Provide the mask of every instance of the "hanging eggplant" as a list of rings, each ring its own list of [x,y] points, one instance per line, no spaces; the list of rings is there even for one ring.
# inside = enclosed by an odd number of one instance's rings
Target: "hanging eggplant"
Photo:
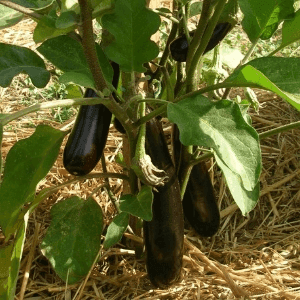
[[[100,159],[102,155],[107,139],[112,114],[103,104],[96,104],[98,105],[81,106],[79,110],[75,124],[66,144],[63,155],[63,164],[67,171],[73,175],[81,176],[87,174],[92,171]],[[88,88],[84,96],[85,98],[90,97],[97,97],[97,94],[93,90]]]
[[[183,199],[182,203],[184,215],[190,224],[200,236],[206,237],[210,237],[214,235],[217,231],[219,227],[220,221],[220,215],[209,174],[206,166],[205,162],[201,162],[193,167],[190,176]]]
[[[220,215],[216,199],[210,177],[205,162],[201,162],[192,168],[182,203],[185,218],[200,236],[207,237],[213,236],[218,230],[220,222]],[[180,165],[179,165],[182,148],[179,138],[179,128],[174,124],[173,127],[172,137],[173,151],[173,157],[176,164],[176,170],[180,179]]]
[[[188,44],[187,40],[186,35],[183,35],[173,41],[170,45],[170,50],[172,58],[176,61],[181,62],[186,62],[188,50]],[[224,38],[232,28],[233,27],[231,23],[227,22],[225,23],[221,23],[217,24],[215,28],[212,36],[204,52],[204,54],[211,50],[223,40]],[[195,31],[191,31],[189,35],[193,36]]]
[[[63,162],[64,166],[69,173],[73,175],[80,176],[85,175],[92,171],[101,158],[106,142],[107,138],[112,115],[110,111],[102,104],[98,104],[96,105],[85,105],[80,107],[75,124],[66,144],[63,155]],[[112,84],[116,88],[118,84],[119,74],[119,67],[117,63],[112,63],[114,71],[113,81]],[[99,97],[92,89],[88,88],[85,93],[84,98],[92,97]]]
[[[161,288],[166,288],[179,279],[181,273],[183,252],[184,228],[184,223],[179,184],[176,174],[160,122],[152,119],[146,124],[146,149],[151,158],[153,164],[160,169],[164,170],[169,178],[165,185],[156,187],[157,191],[154,191],[154,196],[152,209],[153,215],[153,219],[149,222],[144,221],[144,239],[147,256],[146,261],[148,274],[150,279],[154,286]]]

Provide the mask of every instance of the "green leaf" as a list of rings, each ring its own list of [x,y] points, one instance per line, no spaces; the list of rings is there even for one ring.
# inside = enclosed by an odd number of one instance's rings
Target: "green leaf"
[[[67,96],[64,98],[72,99],[77,98],[81,98],[83,96],[80,87],[74,84],[68,84],[66,87]]]
[[[122,71],[129,72],[135,71],[143,73],[147,68],[142,67],[144,63],[148,62],[157,57],[159,51],[158,46],[149,38],[158,30],[160,23],[160,17],[152,11],[146,8],[145,4],[146,4],[145,0],[115,0],[115,12],[112,14],[107,14],[102,17],[102,21],[103,27],[109,31],[115,38],[115,41],[110,44],[105,50],[108,57],[113,61],[119,64]]]
[[[152,205],[153,197],[152,188],[148,186],[144,185],[141,189],[137,196],[128,194],[126,195],[121,196],[120,200],[120,210],[124,212],[126,212],[138,217],[142,218],[143,220],[150,221],[152,220]]]
[[[260,183],[258,181],[253,190],[249,191],[245,189],[241,183],[239,176],[234,173],[224,164],[222,160],[220,160],[216,155],[216,161],[218,165],[221,169],[226,179],[226,183],[236,203],[240,209],[243,215],[245,215],[253,209],[256,205],[259,199]]]
[[[65,135],[65,133],[46,125],[39,125],[30,137],[19,141],[11,148],[7,156],[4,171],[3,180],[0,189],[0,205],[1,209],[0,220],[0,225],[6,237],[15,231],[14,225],[25,203],[32,200],[36,187],[40,180],[46,176],[57,158],[62,141]]]
[[[51,212],[52,221],[42,242],[41,247],[42,252],[48,259],[55,270],[56,274],[63,280],[69,284],[75,283],[87,275],[99,251],[101,242],[101,235],[103,227],[103,220],[102,211],[99,205],[91,198],[84,200],[75,196],[59,202],[52,207]]]
[[[58,18],[55,11],[53,11],[47,15],[42,17],[38,22],[33,34],[33,38],[35,42],[36,43],[40,43],[48,39],[67,34],[67,33],[72,31],[77,28],[77,24],[74,24],[74,22],[69,22],[70,26],[62,26],[62,28],[60,28],[56,26],[56,22],[58,21]],[[66,22],[61,21],[58,25],[66,25]]]
[[[0,247],[0,299],[15,299],[15,291],[19,273],[20,263],[22,256],[28,218],[29,213],[27,213],[24,220],[17,233],[14,240],[14,243],[10,243],[4,247]]]
[[[252,42],[259,38],[264,39],[269,39],[277,29],[279,23],[283,20],[289,17],[294,11],[293,5],[295,0],[263,0],[265,1],[257,0],[239,0],[239,4],[244,16],[242,23],[243,28]]]
[[[45,87],[50,79],[50,73],[46,69],[44,62],[37,54],[28,48],[22,47],[1,43],[0,44],[0,86],[4,87],[8,87],[14,77],[20,73],[27,73],[36,87],[41,88]]]
[[[279,50],[287,46],[288,45],[300,40],[300,10],[298,10],[295,15],[293,19],[289,20],[287,20],[283,23],[282,30],[282,42],[279,49],[277,50]]]
[[[298,66],[300,67],[300,58],[294,58],[266,57],[268,58],[261,58],[251,61],[237,70],[226,79],[224,83],[233,83],[233,86],[247,86],[265,89],[272,91],[284,99],[297,109],[300,110],[300,78]]]
[[[95,84],[83,51],[82,45],[77,41],[68,36],[59,36],[54,38],[46,40],[37,50],[51,62],[65,73],[62,78],[62,83],[72,82],[76,84],[88,87],[95,88]],[[112,82],[113,74],[113,70],[107,58],[101,48],[97,43],[96,48],[100,65],[103,72],[105,78],[108,82]]]
[[[0,29],[7,28],[5,27],[10,27],[16,24],[22,20],[23,18],[23,14],[16,11],[12,9],[0,4]]]
[[[195,2],[191,4],[189,8],[189,16],[190,18],[200,14],[202,10],[202,2]]]
[[[108,227],[107,232],[103,246],[106,249],[110,248],[121,240],[123,234],[126,230],[129,223],[129,214],[124,212],[122,212],[116,216],[113,220]]]
[[[55,24],[56,28],[64,29],[72,26],[75,25],[77,26],[77,24],[79,21],[79,15],[78,15],[73,11],[65,11],[67,12],[62,12],[58,18],[56,20]]]
[[[33,9],[37,10],[45,8],[51,6],[54,1],[55,0],[12,0],[12,2],[20,5],[24,7]]]
[[[156,10],[162,12],[163,13],[167,13],[172,14],[172,11],[170,9],[163,7],[159,7],[161,8],[156,8]]]
[[[94,81],[93,80],[90,75],[86,74],[79,73],[75,72],[69,72],[62,74],[59,78],[59,82],[64,84],[73,83],[78,85],[83,86],[87,88],[91,88],[94,89],[95,87]]]
[[[180,132],[180,142],[186,146],[191,145],[205,146],[214,149],[216,155],[239,179],[244,188],[249,191],[253,190],[259,179],[261,168],[261,156],[258,135],[254,128],[245,121],[238,104],[228,100],[222,100],[217,102],[213,102],[201,95],[195,95],[195,96],[185,99],[177,103],[170,103],[167,110],[168,118],[170,121],[178,125]]]

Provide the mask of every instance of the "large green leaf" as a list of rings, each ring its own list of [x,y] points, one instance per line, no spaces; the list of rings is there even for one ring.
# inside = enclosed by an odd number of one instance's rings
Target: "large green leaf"
[[[115,10],[113,14],[107,14],[102,17],[102,21],[103,27],[107,29],[115,38],[115,41],[108,46],[105,51],[110,59],[119,64],[122,71],[129,72],[135,71],[143,73],[146,70],[143,66],[144,63],[148,62],[157,57],[159,50],[156,44],[150,40],[151,35],[155,33],[158,29],[160,24],[160,17],[155,13],[146,8],[146,0],[115,0]]]
[[[240,180],[239,176],[237,175],[228,168],[218,156],[215,156],[217,164],[221,169],[226,179],[227,185],[236,203],[240,209],[243,215],[245,215],[253,209],[256,205],[259,199],[260,183],[261,182],[257,182],[257,183],[253,190],[249,191],[245,189]]]
[[[294,94],[300,94],[300,58],[295,58],[273,57],[265,57],[263,58],[259,58],[251,61],[247,63],[261,72],[271,81],[277,86],[284,91]]]
[[[23,249],[25,238],[27,224],[28,220],[29,212],[25,216],[25,218],[16,235],[13,242],[9,243],[4,247],[0,247],[0,299],[11,300],[15,299],[15,291],[19,273],[20,263],[22,256]]]
[[[120,200],[120,210],[124,212],[126,212],[138,217],[142,218],[143,220],[150,221],[152,220],[152,205],[153,197],[152,188],[148,186],[142,186],[141,190],[137,196],[129,194],[121,196]]]
[[[261,168],[261,157],[258,134],[245,120],[238,105],[228,100],[213,102],[201,95],[195,95],[195,96],[185,99],[177,103],[169,103],[167,111],[169,120],[178,125],[180,132],[180,142],[185,145],[195,145],[213,148],[216,156],[239,178],[240,183],[246,190],[250,191],[254,189],[259,179]]]
[[[300,58],[290,58],[269,57],[265,58],[260,58],[252,61],[238,69],[224,81],[227,83],[231,83],[235,86],[247,86],[260,88],[272,91],[280,96],[297,109],[300,110],[300,78],[298,70],[297,72],[298,65],[300,68]]]
[[[277,29],[279,23],[283,20],[291,16],[294,11],[293,5],[295,0],[263,0],[265,1],[257,0],[239,0],[239,4],[244,16],[242,23],[243,28],[252,42],[259,38],[264,39],[269,39]]]
[[[94,81],[86,60],[83,49],[81,44],[70,37],[63,35],[50,39],[46,40],[37,50],[51,62],[65,73],[61,77],[61,81],[65,83],[71,81],[79,85],[86,86],[86,87],[95,88]],[[108,82],[112,81],[113,74],[113,70],[107,58],[98,44],[96,44],[96,48],[100,65],[105,78]]]
[[[103,220],[102,211],[99,205],[91,198],[84,200],[75,196],[59,202],[52,207],[51,212],[52,221],[42,242],[41,246],[42,252],[49,260],[55,271],[60,278],[69,284],[75,283],[84,277],[89,271],[99,251],[101,242],[101,235],[103,227]]]
[[[289,20],[287,20],[283,23],[282,30],[282,42],[279,49],[277,49],[278,51],[283,48],[290,44],[291,44],[299,40],[300,40],[300,10],[298,10],[295,15],[293,19]]]
[[[46,69],[44,62],[36,53],[31,50],[27,48],[8,44],[0,43],[0,86],[5,87],[9,86],[14,76],[18,75],[20,73],[27,73],[30,77],[33,83],[36,87],[41,88],[45,87],[50,79],[50,73]]]
[[[19,141],[11,148],[7,156],[4,171],[3,180],[0,187],[0,205],[1,209],[0,220],[0,225],[6,237],[13,233],[15,229],[14,225],[25,203],[32,200],[36,187],[40,180],[46,176],[56,159],[65,133],[46,125],[40,125],[30,137]]]
[[[124,212],[122,212],[116,216],[113,220],[108,227],[105,239],[103,246],[106,249],[110,248],[121,240],[123,234],[127,228],[127,227],[129,223],[129,214]]]
[[[16,24],[22,20],[23,16],[23,14],[5,6],[0,4],[0,29],[7,28],[5,27],[10,27]]]

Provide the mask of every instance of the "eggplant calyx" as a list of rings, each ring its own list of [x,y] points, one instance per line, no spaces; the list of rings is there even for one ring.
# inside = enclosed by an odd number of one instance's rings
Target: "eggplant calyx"
[[[145,155],[138,159],[133,158],[131,167],[142,182],[147,185],[154,186],[163,186],[165,182],[168,178],[165,171],[161,170],[154,166],[149,155],[145,154]]]

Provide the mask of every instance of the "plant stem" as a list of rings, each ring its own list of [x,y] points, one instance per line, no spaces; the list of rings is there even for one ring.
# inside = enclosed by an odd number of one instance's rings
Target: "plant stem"
[[[185,6],[181,5],[182,24],[182,27],[188,43],[188,45],[190,45],[191,39],[188,28],[187,23],[188,17],[189,1]]]
[[[177,98],[172,103],[176,103],[190,97],[192,97],[199,94],[200,95],[207,92],[223,88],[232,87],[245,87],[262,88],[259,86],[254,84],[244,83],[246,84],[234,83],[229,83],[223,82],[215,85],[209,86],[203,88],[186,94]],[[138,127],[142,124],[148,121],[157,116],[166,112],[168,104],[165,104],[151,112],[144,117],[140,118],[140,119],[133,123],[133,127],[137,128]]]
[[[254,41],[244,57],[240,63],[234,70],[232,73],[238,69],[240,67],[248,62],[248,60],[253,52],[259,40],[259,38]],[[231,88],[226,88],[226,89],[222,97],[222,99],[226,99],[228,96],[230,92]]]
[[[203,34],[200,44],[195,52],[188,69],[187,70],[187,92],[191,92],[197,88],[195,84],[195,75],[197,68],[199,62],[207,46],[216,26],[227,0],[220,0],[216,2],[215,3],[215,7],[214,13],[208,23]],[[213,9],[214,8],[213,4],[211,9]]]
[[[240,64],[236,69],[242,65],[243,65],[248,62],[248,60],[252,54],[259,41],[259,38],[257,38],[252,44],[251,46],[242,60]]]
[[[78,0],[80,6],[82,26],[82,44],[85,56],[94,79],[97,90],[103,92],[104,88],[108,88],[100,66],[97,54],[95,45],[93,28],[92,21],[92,11],[89,0]]]
[[[70,99],[58,100],[41,103],[36,104],[26,108],[18,111],[7,116],[0,120],[0,124],[5,125],[10,122],[14,120],[30,113],[45,109],[53,108],[58,107],[62,107],[76,105],[89,105],[102,104],[106,105],[109,104],[110,100],[106,98],[73,98],[75,99]]]
[[[138,139],[137,137],[137,139],[135,151],[135,159],[138,160],[142,158],[146,155],[145,147],[146,137],[146,122],[139,127]],[[139,111],[140,113],[140,117],[143,117],[145,114],[146,104],[147,103],[144,102],[140,103],[140,107]]]
[[[163,53],[159,63],[159,66],[163,67],[165,66],[170,52],[169,47],[170,43],[175,39],[177,32],[178,27],[178,23],[173,23],[171,30],[166,43],[166,46]],[[161,74],[161,70],[159,67],[155,72],[151,80],[159,78]]]
[[[171,16],[170,16],[166,13],[160,11],[156,9],[152,9],[153,12],[157,13],[157,14],[162,16],[170,20],[174,23],[177,23],[178,25],[179,21],[177,19]]]
[[[203,3],[202,10],[199,22],[193,38],[189,47],[188,56],[187,58],[186,69],[189,70],[196,51],[201,42],[202,37],[204,33],[209,20],[212,14],[212,8],[211,6],[212,0],[204,0]]]
[[[165,84],[166,82],[167,96],[167,101],[169,102],[173,102],[174,98],[174,94],[172,85],[171,83],[169,74],[166,68],[167,67],[162,67],[161,69],[164,76]]]
[[[39,20],[44,16],[42,15],[37,13],[27,8],[13,2],[6,0],[0,0],[0,4],[1,4],[8,7],[20,12],[33,18]]]
[[[100,173],[96,172],[98,173],[91,173],[87,175],[78,177],[53,187],[46,188],[39,192],[39,194],[35,197],[33,201],[28,208],[23,210],[18,218],[20,221],[20,217],[22,221],[22,219],[29,209],[31,212],[40,202],[46,198],[48,198],[50,195],[64,187],[69,185],[75,182],[88,179],[99,178],[106,178],[108,177],[113,178],[117,178],[128,181],[129,179],[127,175],[116,173]]]
[[[273,135],[283,132],[300,127],[300,121],[296,121],[298,122],[295,122],[285,125],[279,127],[259,134],[260,141],[261,140],[265,139]]]
[[[183,199],[184,194],[187,186],[190,174],[192,169],[192,165],[189,163],[191,155],[193,151],[193,145],[189,145],[191,146],[185,146],[181,147],[182,154],[181,156],[181,160],[180,169],[178,173],[180,178],[180,186],[181,198]]]
[[[120,213],[120,209],[117,203],[117,200],[112,191],[110,186],[109,177],[106,177],[104,180],[106,181],[105,188],[109,197],[113,204],[117,212]],[[101,160],[102,168],[104,173],[107,173],[107,169],[106,164],[105,157],[106,156],[102,155]]]

